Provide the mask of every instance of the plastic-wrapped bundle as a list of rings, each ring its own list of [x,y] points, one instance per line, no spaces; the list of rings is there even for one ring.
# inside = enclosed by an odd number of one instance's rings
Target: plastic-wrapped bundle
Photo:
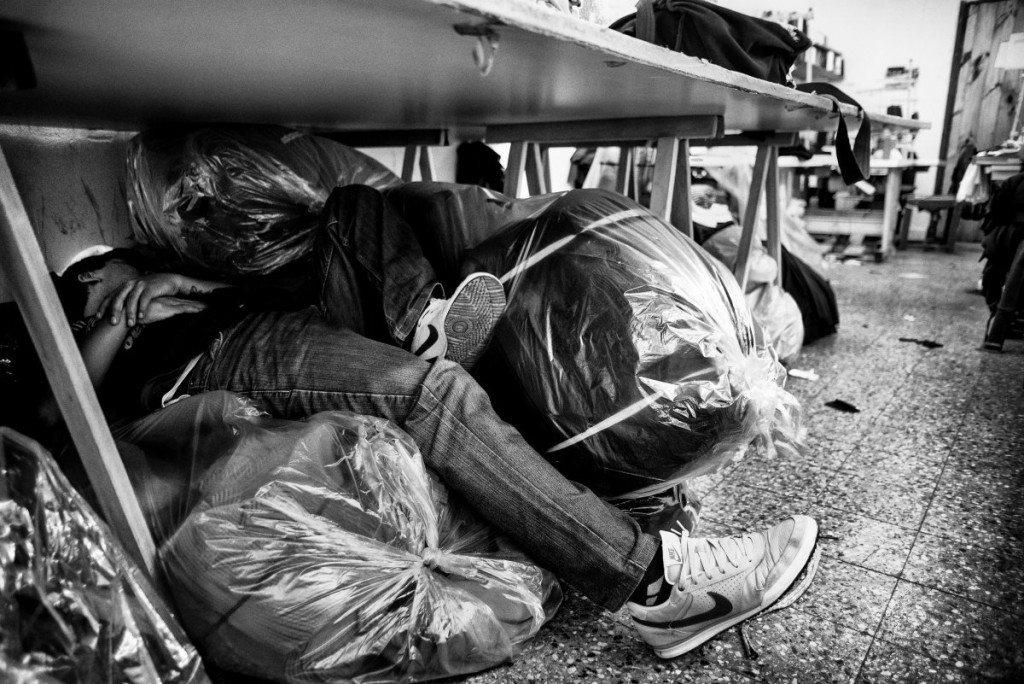
[[[748,264],[748,281],[746,297],[755,321],[764,328],[767,337],[780,359],[787,361],[794,359],[801,350],[805,335],[802,313],[795,299],[776,283],[779,266],[762,245],[755,243],[751,247]],[[715,230],[701,245],[706,251],[719,260],[731,271],[734,267],[738,257],[742,232],[737,224]]]
[[[763,327],[769,341],[781,361],[788,364],[798,356],[803,344],[804,336],[804,327],[801,312],[794,298],[774,283],[765,283],[749,292],[746,295],[754,320]]]
[[[412,439],[387,421],[343,412],[321,413],[304,422],[252,417],[246,403],[224,392],[188,398],[158,413],[174,410],[118,435],[146,451],[166,433],[180,446],[185,477],[164,477],[166,483],[181,483],[147,489],[156,499],[142,504],[149,515],[167,514],[173,518],[190,511],[178,529],[160,547],[160,557],[186,629],[210,663],[234,672],[284,682],[338,682],[417,681],[475,672],[510,659],[518,644],[535,634],[558,607],[562,595],[556,580],[469,513],[425,468]],[[222,408],[225,432],[208,418]],[[235,437],[226,449],[224,437],[230,432]]]
[[[665,490],[668,486],[742,456],[751,445],[769,452],[799,444],[799,403],[783,389],[786,374],[753,318],[733,276],[688,238],[629,199],[600,190],[578,190],[564,195],[536,218],[515,224],[469,253],[468,259],[504,279],[510,302],[492,343],[482,379],[491,388],[496,407],[567,475],[605,496],[632,498]]]
[[[136,240],[176,256],[184,263],[227,276],[265,274],[295,261],[309,251],[319,212],[333,187],[359,183],[381,189],[400,184],[400,179],[381,164],[362,153],[328,139],[271,126],[216,126],[184,129],[157,129],[134,136],[129,147],[127,189]]]
[[[158,595],[107,528],[65,478],[53,458],[36,443],[8,429],[0,427],[0,682],[46,681],[123,683],[138,682],[197,683],[208,681],[196,651]]]

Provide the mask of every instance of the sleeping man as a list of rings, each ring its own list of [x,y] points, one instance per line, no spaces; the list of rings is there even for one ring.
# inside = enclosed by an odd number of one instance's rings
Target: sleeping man
[[[495,413],[485,392],[467,371],[487,344],[505,303],[501,285],[492,275],[472,273],[449,297],[444,295],[410,231],[378,192],[362,185],[335,189],[325,208],[309,265],[312,301],[273,306],[268,292],[152,270],[119,250],[75,264],[61,278],[70,319],[88,318],[79,328],[81,352],[109,416],[133,418],[183,396],[224,389],[248,398],[275,417],[300,419],[324,410],[344,410],[388,419],[406,431],[417,444],[427,465],[480,515],[532,557],[602,607],[615,611],[626,604],[643,639],[663,658],[679,656],[772,604],[788,589],[808,561],[818,536],[813,519],[796,515],[767,530],[731,538],[696,538],[670,531],[648,536],[631,517],[563,476]]]

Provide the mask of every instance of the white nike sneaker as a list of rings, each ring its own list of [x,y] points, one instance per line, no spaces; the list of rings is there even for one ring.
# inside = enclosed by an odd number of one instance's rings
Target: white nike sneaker
[[[627,608],[643,639],[663,658],[672,658],[690,651],[730,627],[757,614],[778,600],[794,582],[809,560],[816,543],[818,531],[816,522],[808,516],[794,516],[767,530],[738,537],[712,538],[691,538],[671,532],[661,532],[665,580],[674,585],[668,599],[652,607],[629,602]]]
[[[479,272],[470,275],[461,282],[449,299],[431,299],[421,315],[413,332],[409,348],[413,353],[428,361],[444,357],[461,364],[467,370],[471,369],[483,353],[505,308],[506,301],[502,284],[496,277],[488,273]]]

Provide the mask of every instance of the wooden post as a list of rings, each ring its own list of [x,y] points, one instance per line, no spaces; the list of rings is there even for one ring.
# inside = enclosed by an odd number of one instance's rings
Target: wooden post
[[[544,157],[539,144],[528,142],[525,149],[526,151],[525,168],[528,193],[530,196],[548,193],[550,185],[547,182],[547,175],[545,169],[545,162]]]
[[[631,198],[638,199],[635,195],[631,194],[631,175],[635,177],[634,167],[634,148],[630,145],[623,145],[619,147],[619,159],[617,169],[615,188],[618,193]]]
[[[680,144],[680,139],[676,137],[663,137],[658,139],[650,207],[651,211],[665,221],[671,222],[671,211],[676,182]]]
[[[765,182],[767,250],[770,256],[774,259],[777,266],[776,283],[780,288],[782,284],[782,255],[779,189],[778,148],[773,146],[769,150]]]
[[[690,168],[690,151],[689,140],[680,140],[677,161],[673,196],[670,213],[670,222],[678,229],[688,236],[692,238],[694,234],[690,206],[691,197]]]
[[[435,174],[429,147],[425,145],[408,145],[405,148],[401,178],[408,183],[415,179],[415,172],[418,167],[420,174],[420,179],[424,181],[431,181],[435,179]]]
[[[899,201],[903,168],[893,167],[888,170],[886,179],[885,194],[883,202],[883,210],[880,251],[877,256],[879,261],[888,257],[892,249],[893,237],[896,231],[899,209]]]
[[[49,276],[40,248],[2,150],[0,150],[0,259],[8,287],[14,294],[58,404],[108,523],[128,552],[151,577],[155,577],[155,546],[100,406],[97,397]]]
[[[430,146],[419,146],[419,161],[420,177],[422,181],[434,181],[436,177]]]
[[[518,197],[520,181],[526,166],[526,142],[520,141],[516,141],[511,143],[505,180],[504,193],[510,197],[514,198]]]
[[[417,145],[410,145],[405,147],[401,177],[403,181],[409,182],[413,180],[417,163],[418,149]]]
[[[766,173],[767,162],[770,155],[770,146],[761,146],[757,150],[750,189],[744,214],[741,239],[734,270],[734,274],[741,288],[745,292],[749,275],[749,261],[755,232],[759,206]]]

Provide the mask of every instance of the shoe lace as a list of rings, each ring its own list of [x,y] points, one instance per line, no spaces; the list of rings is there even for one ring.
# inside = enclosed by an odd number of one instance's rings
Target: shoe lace
[[[677,584],[681,589],[689,580],[689,584],[698,584],[703,579],[712,580],[733,570],[738,569],[751,561],[755,552],[755,543],[752,536],[711,538],[691,538],[686,530],[672,530],[678,537],[682,564]]]

